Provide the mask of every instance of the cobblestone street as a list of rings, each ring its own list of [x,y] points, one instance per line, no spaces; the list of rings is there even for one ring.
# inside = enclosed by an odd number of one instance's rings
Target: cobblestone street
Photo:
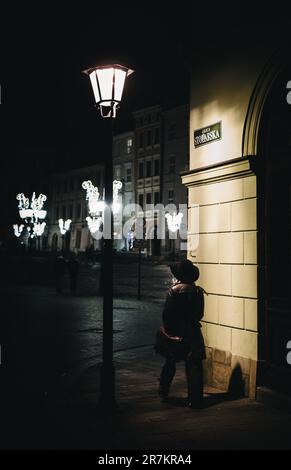
[[[249,399],[234,400],[221,391],[205,386],[204,410],[189,410],[186,406],[186,383],[183,363],[178,365],[177,372],[168,403],[161,403],[157,395],[158,379],[163,359],[153,353],[154,332],[161,323],[162,308],[170,278],[168,266],[143,263],[142,272],[142,301],[137,301],[137,265],[133,262],[128,265],[121,263],[115,267],[114,332],[114,343],[116,375],[116,393],[119,410],[114,414],[100,413],[97,407],[100,390],[100,370],[102,339],[102,297],[96,295],[98,283],[98,267],[81,266],[77,296],[69,296],[68,279],[64,279],[64,295],[56,294],[48,269],[34,270],[35,285],[24,281],[16,283],[1,281],[1,296],[6,306],[1,313],[1,342],[2,364],[0,369],[1,387],[1,448],[6,449],[177,449],[291,449],[289,433],[291,420],[290,413],[270,408]]]
[[[43,394],[58,386],[60,381],[101,358],[102,342],[102,297],[97,294],[99,282],[99,265],[81,267],[77,296],[69,295],[68,278],[63,279],[64,295],[56,294],[52,279],[48,278],[45,286],[43,277],[39,285],[2,283],[1,292],[6,308],[2,315],[2,367],[5,367],[7,347],[10,364],[17,373],[12,380],[17,380],[15,386]],[[155,331],[161,322],[161,313],[169,279],[169,267],[146,264],[142,266],[142,300],[137,300],[136,263],[117,265],[115,269],[114,332],[114,352],[153,344]],[[38,275],[42,276],[43,268]],[[10,335],[5,336],[4,331]]]

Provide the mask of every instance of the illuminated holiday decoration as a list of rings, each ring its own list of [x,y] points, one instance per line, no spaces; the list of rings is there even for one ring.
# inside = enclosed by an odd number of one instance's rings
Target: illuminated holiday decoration
[[[19,238],[23,231],[24,226],[23,224],[19,225],[18,224],[14,224],[13,227],[14,231],[14,235],[18,238]]]
[[[58,220],[59,226],[60,231],[61,235],[65,235],[70,229],[71,219],[68,219],[64,221],[62,218]]]
[[[44,232],[45,226],[46,228],[46,223],[44,222],[41,223],[37,222],[35,224],[34,222],[32,229],[32,233],[31,238],[38,237],[42,236]]]
[[[89,215],[86,219],[91,235],[95,238],[97,237],[97,233],[101,226],[103,221],[104,201],[100,199],[100,194],[97,186],[94,186],[92,182],[90,180],[82,182],[82,188],[86,190],[86,199],[88,202],[88,209]]]
[[[100,229],[103,222],[103,215],[105,207],[105,203],[103,199],[100,198],[100,194],[97,186],[94,186],[90,179],[82,183],[82,188],[86,190],[86,199],[88,202],[88,209],[89,215],[86,219],[90,232],[95,239],[96,235]],[[114,216],[118,213],[122,205],[119,202],[119,192],[122,187],[122,182],[114,179],[113,184],[113,198],[112,209]]]
[[[17,194],[16,199],[19,201],[18,206],[20,218],[25,221],[25,226],[23,224],[19,226],[19,230],[14,226],[15,235],[19,237],[25,227],[29,238],[39,237],[43,235],[46,224],[43,220],[47,216],[47,211],[43,209],[44,202],[47,200],[47,196],[41,193],[37,198],[34,191],[32,195],[31,201],[22,193]],[[17,232],[20,235],[16,235]]]
[[[34,191],[30,202],[28,198],[27,199],[23,193],[19,193],[16,198],[19,202],[18,206],[19,210],[20,217],[23,219],[27,219],[29,218],[33,219],[33,222],[38,222],[39,219],[43,219],[46,217],[47,211],[42,209],[44,204],[47,199],[46,195],[40,194],[37,199]]]
[[[183,216],[183,213],[179,212],[180,213],[173,213],[173,215],[169,214],[171,213],[166,213],[165,215],[167,222],[169,231],[173,232],[177,232],[180,229]]]
[[[89,229],[93,237],[95,233],[98,232],[103,222],[103,221],[102,217],[91,217],[89,215],[86,219]]]
[[[95,216],[99,215],[100,213],[104,211],[104,201],[100,199],[100,194],[97,186],[94,186],[92,182],[89,179],[88,181],[84,181],[82,184],[82,188],[86,190],[86,200],[88,201],[88,205],[89,213],[92,217]]]

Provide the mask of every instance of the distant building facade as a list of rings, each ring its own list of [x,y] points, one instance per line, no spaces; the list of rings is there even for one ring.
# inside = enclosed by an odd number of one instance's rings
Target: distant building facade
[[[189,112],[188,105],[180,106],[164,111],[160,105],[156,105],[133,112],[134,120],[134,130],[114,135],[112,148],[113,160],[113,179],[123,184],[114,205],[114,248],[118,251],[130,251],[132,247],[132,228],[137,217],[143,214],[146,218],[146,241],[142,249],[150,256],[171,255],[181,256],[180,249],[180,240],[169,239],[168,227],[166,222],[166,239],[160,240],[157,236],[157,214],[147,206],[161,204],[165,205],[174,204],[178,208],[180,204],[187,204],[187,189],[182,185],[180,173],[187,169],[189,155],[188,116]],[[82,181],[90,180],[99,189],[100,197],[104,198],[104,178],[102,165],[97,164],[92,166],[76,169],[52,175],[48,183],[48,215],[45,245],[49,250],[56,251],[66,247],[77,252],[84,251],[90,247],[99,248],[101,242],[93,239],[86,220],[88,213],[86,198],[86,192],[82,187]],[[58,222],[60,218],[72,220],[71,226],[65,238],[61,235]],[[143,209],[138,212],[137,207]]]
[[[123,133],[113,137],[113,179],[122,182],[121,196],[122,204],[121,211],[115,215],[115,222],[116,238],[114,241],[114,247],[118,250],[129,251],[129,240],[127,233],[123,233],[122,226],[131,218],[132,212],[130,205],[135,203],[135,144],[134,131]]]
[[[177,207],[177,212],[179,209],[179,204],[187,204],[187,190],[182,183],[181,172],[188,170],[189,160],[189,105],[182,105],[163,112],[163,130],[163,154],[162,177],[162,201],[165,206],[173,204]],[[169,255],[170,254],[174,257],[183,254],[179,252],[181,245],[181,241],[178,229],[176,238],[170,239],[168,227],[166,227],[166,238],[162,242],[162,252]],[[184,222],[182,217],[181,223]]]
[[[135,124],[135,132],[136,150],[135,169],[136,203],[145,211],[147,205],[158,204],[161,200],[161,165],[162,133],[162,110],[160,105],[157,105],[139,110],[133,113]],[[155,214],[151,211],[146,211],[147,223],[147,234],[149,239],[147,245],[147,252],[151,255],[160,255],[160,241],[156,236],[156,225]]]

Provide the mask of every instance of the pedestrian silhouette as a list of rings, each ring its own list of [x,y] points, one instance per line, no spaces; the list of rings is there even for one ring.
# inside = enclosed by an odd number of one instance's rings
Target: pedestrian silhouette
[[[69,273],[70,281],[70,291],[72,295],[76,295],[78,277],[79,269],[79,264],[75,253],[71,252],[67,263]]]
[[[175,283],[169,290],[166,300],[163,312],[163,326],[158,330],[155,348],[156,352],[162,355],[167,359],[161,371],[160,380],[159,395],[163,400],[167,400],[171,384],[176,372],[176,363],[184,359],[186,372],[188,391],[188,405],[192,408],[199,408],[202,406],[203,392],[203,369],[202,360],[206,358],[204,340],[201,331],[201,326],[200,322],[204,313],[204,290],[200,287],[196,286],[195,283],[199,277],[199,270],[188,259],[174,264],[171,268],[172,273],[176,279]]]

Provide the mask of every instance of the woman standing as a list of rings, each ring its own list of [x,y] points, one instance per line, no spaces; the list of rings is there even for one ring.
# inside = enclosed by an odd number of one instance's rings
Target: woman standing
[[[188,259],[174,264],[170,269],[177,280],[169,291],[166,300],[163,312],[163,317],[164,333],[168,338],[168,348],[162,353],[165,357],[166,361],[161,371],[159,393],[160,397],[165,400],[168,398],[169,390],[176,371],[176,362],[183,360],[185,361],[185,365],[188,389],[188,406],[192,408],[201,408],[203,396],[203,369],[202,360],[205,359],[205,348],[202,334],[200,321],[204,313],[204,290],[200,287],[196,286],[195,283],[199,277],[199,269],[195,266]],[[174,340],[170,339],[174,336]]]

